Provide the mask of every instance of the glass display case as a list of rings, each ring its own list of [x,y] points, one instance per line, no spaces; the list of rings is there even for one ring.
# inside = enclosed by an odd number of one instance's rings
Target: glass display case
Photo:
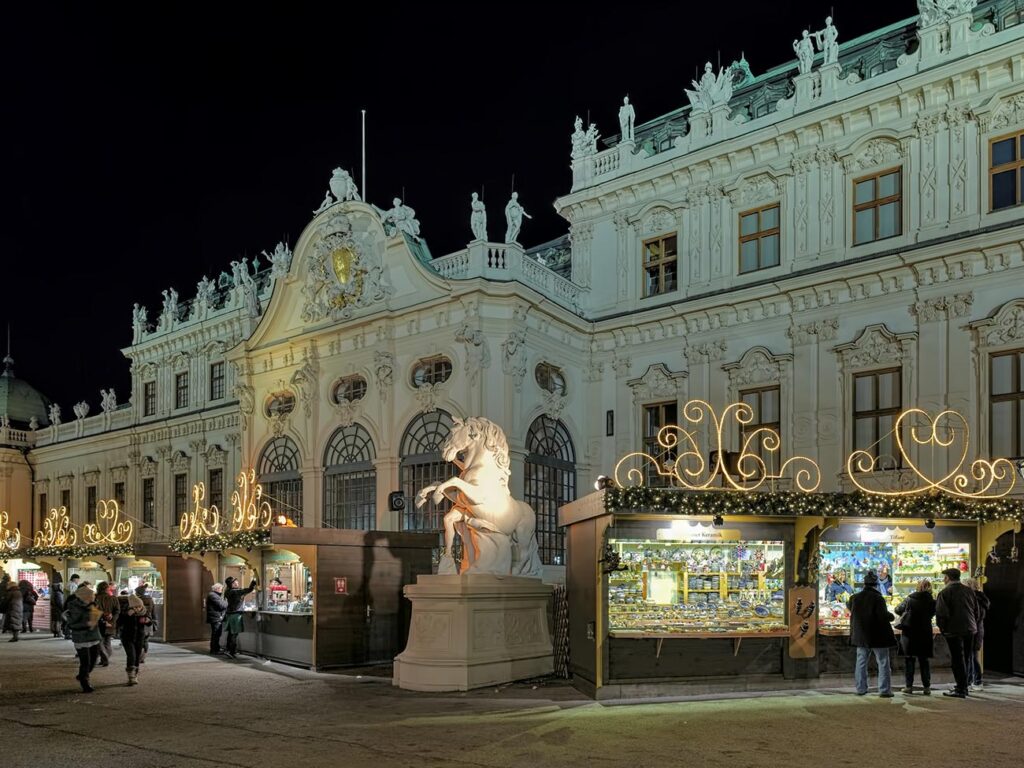
[[[115,580],[117,587],[117,594],[126,591],[131,595],[139,585],[144,583],[149,585],[147,593],[158,606],[164,602],[164,583],[160,572],[149,560],[135,559],[133,560],[118,560],[116,568]]]
[[[69,562],[68,573],[68,580],[71,576],[76,574],[80,576],[80,583],[84,584],[87,582],[94,588],[101,582],[105,581],[109,582],[111,578],[107,569],[99,562],[86,560]]]
[[[608,572],[608,618],[610,635],[620,637],[655,635],[734,635],[741,636],[786,634],[784,541],[723,541],[711,543],[665,540],[612,539],[608,540],[612,562],[617,561],[619,569]]]
[[[220,567],[219,582],[224,583],[228,577],[233,577],[238,585],[244,588],[248,586],[252,578],[258,577],[257,569],[252,567],[244,558],[234,555],[222,555],[220,559]],[[256,611],[258,607],[258,599],[256,591],[243,596],[242,611]]]
[[[264,577],[262,581],[262,601],[261,610],[272,612],[282,612],[304,614],[311,614],[313,609],[313,585],[311,571],[296,554],[287,550],[274,550],[263,553]]]

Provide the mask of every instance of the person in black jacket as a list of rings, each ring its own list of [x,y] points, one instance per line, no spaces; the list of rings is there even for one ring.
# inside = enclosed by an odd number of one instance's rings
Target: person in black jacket
[[[226,604],[226,621],[228,634],[226,655],[232,658],[236,658],[237,648],[237,639],[242,630],[242,604],[245,596],[255,590],[257,583],[256,579],[252,580],[248,588],[244,589],[235,587],[236,581],[233,577],[229,577],[225,580],[226,592],[225,596]]]
[[[865,575],[863,589],[849,598],[848,605],[850,609],[851,644],[857,648],[855,683],[858,696],[868,692],[868,665],[870,654],[875,656],[878,672],[879,697],[892,698],[889,649],[897,644],[891,624],[895,617],[889,613],[884,599],[879,589],[878,575],[870,569]]]
[[[23,605],[22,632],[29,633],[34,632],[33,623],[34,609],[39,597],[37,592],[29,581],[25,580],[21,580],[18,585],[22,595]]]
[[[974,637],[971,650],[967,655],[967,677],[969,689],[984,689],[980,654],[984,641],[984,624],[991,602],[982,590],[980,584],[976,578],[963,579],[963,584],[974,591],[977,607],[976,619],[977,631]]]
[[[929,696],[931,679],[930,660],[933,655],[933,637],[932,620],[935,614],[935,600],[932,594],[932,586],[930,580],[924,579],[919,582],[917,590],[906,598],[894,609],[902,618],[899,626],[901,630],[900,645],[900,653],[905,659],[905,686],[902,693],[912,694],[915,672],[915,658],[920,669],[920,675],[924,694]]]
[[[7,591],[11,578],[5,571],[0,578],[0,630],[3,634],[7,634],[7,624],[5,607]]]
[[[65,607],[65,595],[63,590],[62,577],[59,572],[55,572],[54,574],[50,592],[50,619],[51,629],[54,638],[59,638],[64,636],[64,623],[61,617]]]
[[[945,587],[939,594],[936,603],[936,616],[938,625],[946,640],[950,651],[952,669],[956,685],[953,690],[943,692],[944,696],[966,698],[968,694],[967,659],[973,646],[974,636],[977,632],[977,617],[978,607],[974,591],[960,582],[960,571],[954,567],[943,571]]]
[[[210,655],[219,655],[223,653],[220,646],[224,620],[228,605],[222,594],[225,586],[221,583],[214,583],[206,599],[206,621],[211,626]]]

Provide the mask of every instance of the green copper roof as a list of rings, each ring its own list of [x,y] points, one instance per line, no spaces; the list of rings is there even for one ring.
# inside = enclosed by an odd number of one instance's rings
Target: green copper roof
[[[14,361],[8,354],[3,360],[4,370],[0,377],[0,416],[6,415],[10,420],[12,428],[27,429],[34,415],[40,427],[49,425],[48,415],[50,400],[27,382],[16,377],[13,369]]]

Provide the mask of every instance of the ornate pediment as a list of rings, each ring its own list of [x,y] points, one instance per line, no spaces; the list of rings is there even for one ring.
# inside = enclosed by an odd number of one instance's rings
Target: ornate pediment
[[[179,450],[175,452],[171,458],[171,465],[173,470],[177,472],[184,472],[189,470],[191,462],[190,457],[185,454],[184,452]]]
[[[655,400],[678,399],[683,393],[687,376],[687,372],[671,372],[662,362],[650,366],[641,377],[627,381],[627,385],[633,390],[634,403],[638,404]]]
[[[735,188],[729,191],[729,198],[734,205],[752,206],[757,204],[770,202],[778,199],[781,193],[780,184],[775,177],[767,173],[759,173],[747,178],[741,179]]]
[[[876,138],[868,141],[844,158],[844,166],[847,171],[867,170],[901,163],[905,154],[905,149],[899,141],[889,138]]]
[[[1019,93],[1005,99],[996,107],[991,116],[989,126],[990,130],[1000,130],[1021,125],[1024,121],[1024,93]]]
[[[792,361],[792,354],[775,355],[766,348],[760,346],[749,349],[737,362],[725,364],[721,367],[728,375],[732,384],[738,387],[742,386],[776,384],[780,383],[786,368]]]
[[[641,223],[641,229],[644,234],[650,235],[674,231],[677,229],[677,220],[675,215],[669,208],[660,206],[651,209],[642,216]]]
[[[1012,300],[1004,304],[989,317],[969,325],[977,335],[978,346],[985,347],[998,347],[1024,343],[1024,298]]]
[[[844,367],[848,370],[884,365],[893,365],[902,366],[909,357],[917,337],[916,333],[895,334],[883,324],[873,324],[866,327],[855,341],[835,347],[835,352],[840,355]]]

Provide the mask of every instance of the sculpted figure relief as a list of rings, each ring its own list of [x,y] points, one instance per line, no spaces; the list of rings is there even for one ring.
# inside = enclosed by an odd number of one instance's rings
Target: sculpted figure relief
[[[61,425],[61,407],[57,404],[51,404],[49,408],[49,414],[48,414],[51,425],[56,426]]]
[[[285,276],[289,270],[293,255],[291,250],[283,241],[278,243],[273,252],[269,254],[264,250],[262,253],[272,265],[271,274],[272,278],[277,278]]]
[[[480,200],[477,193],[473,192],[471,195],[471,211],[470,226],[474,240],[487,241],[487,219],[486,210],[484,202]]]
[[[418,240],[420,235],[420,224],[416,218],[414,209],[403,204],[401,199],[396,197],[393,201],[393,207],[384,214],[383,221],[389,234],[393,234],[398,230]]]
[[[509,201],[506,206],[505,211],[507,226],[505,238],[505,243],[509,244],[516,243],[522,226],[524,216],[533,219],[530,215],[526,213],[523,207],[518,201],[518,192],[513,192]]]
[[[728,104],[732,96],[733,91],[732,74],[732,67],[720,68],[718,76],[714,74],[711,62],[706,62],[704,73],[699,80],[692,81],[693,89],[685,89],[693,110],[711,111],[715,107]]]
[[[838,30],[833,24],[833,20],[830,15],[825,22],[825,28],[814,33],[815,40],[819,49],[824,52],[823,66],[838,63],[839,52],[838,35]]]
[[[583,122],[581,118],[577,116],[574,123],[574,131],[571,137],[572,150],[571,153],[572,160],[589,155],[596,154],[597,150],[596,144],[599,137],[596,124],[590,124],[585,132],[583,129]]]
[[[624,99],[623,106],[619,108],[620,137],[620,142],[633,142],[635,137],[634,134],[635,112],[633,105],[630,103],[628,95]]]
[[[919,27],[925,27],[947,22],[953,18],[972,12],[977,4],[977,0],[917,0],[917,6],[920,14]]]
[[[417,507],[424,507],[429,497],[436,505],[447,499],[454,505],[444,518],[445,551],[438,569],[438,574],[486,574],[540,577],[541,569],[536,534],[535,512],[524,502],[513,499],[508,488],[510,465],[507,440],[502,428],[485,418],[472,417],[465,420],[454,418],[452,431],[441,446],[443,457],[460,469],[460,475],[439,484],[424,487],[417,496]],[[461,563],[456,563],[451,555],[456,533],[462,538],[463,554]]]

